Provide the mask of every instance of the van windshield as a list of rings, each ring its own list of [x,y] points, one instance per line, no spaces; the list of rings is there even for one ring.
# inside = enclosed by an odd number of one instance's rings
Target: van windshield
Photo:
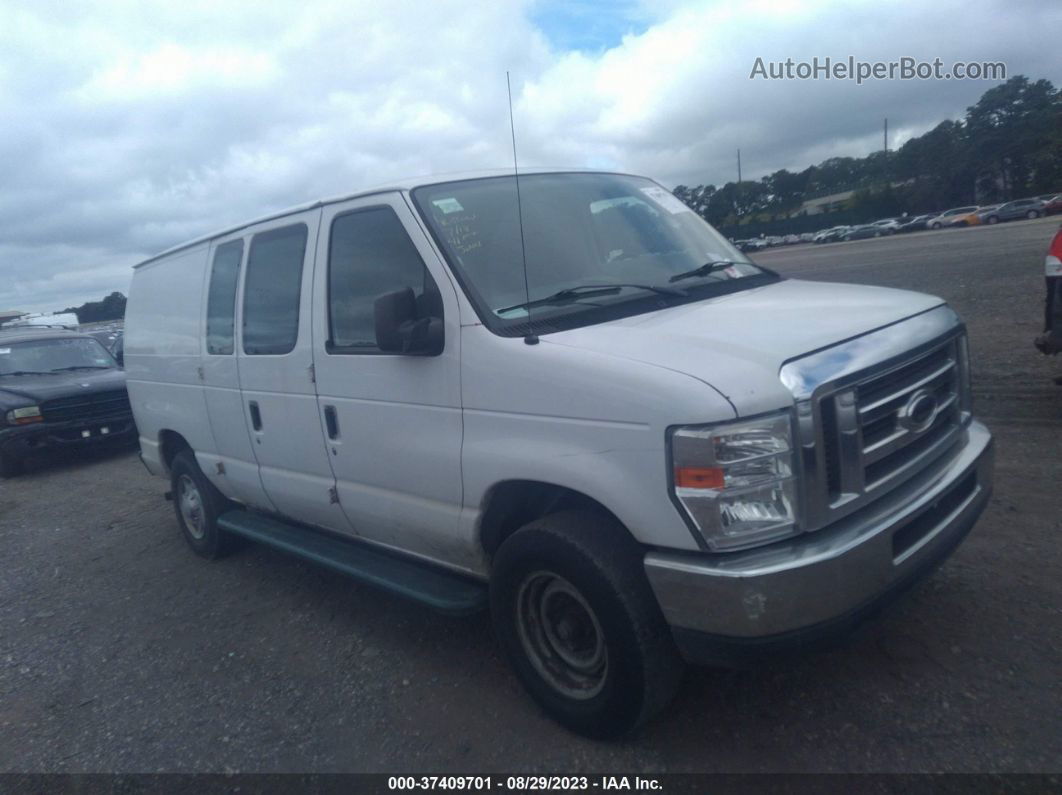
[[[774,274],[753,264],[727,240],[671,194],[648,179],[615,174],[567,173],[520,175],[519,184],[523,229],[521,237],[515,177],[503,176],[431,185],[415,189],[413,199],[485,324],[494,331],[511,337],[528,330],[528,299],[536,331],[558,330],[654,310],[671,303],[685,302],[778,279]],[[591,290],[596,286],[616,286],[611,290]],[[526,288],[522,252],[526,252]]]

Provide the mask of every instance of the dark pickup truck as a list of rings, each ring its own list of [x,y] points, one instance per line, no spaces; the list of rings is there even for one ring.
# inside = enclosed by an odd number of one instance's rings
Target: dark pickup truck
[[[0,477],[11,477],[20,473],[25,458],[39,451],[111,444],[131,444],[137,437],[126,387],[125,374],[111,354],[93,337],[63,329],[39,328],[0,329]]]

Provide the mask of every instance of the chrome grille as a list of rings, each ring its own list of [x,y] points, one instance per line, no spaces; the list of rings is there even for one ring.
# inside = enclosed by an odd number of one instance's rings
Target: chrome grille
[[[927,443],[945,434],[948,429],[959,424],[959,384],[957,343],[953,340],[940,347],[912,361],[859,383],[855,389],[865,488],[871,490],[880,487],[932,445]],[[931,408],[931,414],[918,424],[906,420],[905,412],[915,401]]]
[[[114,417],[132,414],[127,391],[123,389],[107,391],[56,399],[42,403],[41,410],[44,421],[49,422],[80,421]]]
[[[960,320],[948,307],[940,307],[894,325],[790,363],[782,367],[781,378],[796,398],[796,428],[803,488],[802,523],[806,530],[816,530],[842,517],[926,469],[957,443],[969,419],[969,399],[965,369],[965,337]]]

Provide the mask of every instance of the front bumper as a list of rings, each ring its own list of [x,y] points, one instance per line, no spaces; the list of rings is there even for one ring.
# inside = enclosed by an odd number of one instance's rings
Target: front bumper
[[[35,452],[51,449],[62,449],[79,448],[105,443],[120,443],[131,442],[136,439],[136,428],[131,414],[108,417],[69,421],[59,423],[51,422],[37,423],[0,429],[0,451],[10,457],[20,459]]]
[[[693,662],[732,664],[814,642],[847,631],[939,565],[961,543],[987,504],[992,486],[994,455],[992,437],[984,425],[973,421],[965,434],[962,448],[933,469],[855,513],[818,532],[744,552],[715,555],[651,552],[645,558],[645,569],[660,606],[684,655]]]

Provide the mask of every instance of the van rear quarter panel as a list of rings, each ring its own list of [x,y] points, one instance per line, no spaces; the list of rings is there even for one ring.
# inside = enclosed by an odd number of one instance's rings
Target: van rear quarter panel
[[[134,270],[125,323],[125,362],[129,395],[140,436],[141,450],[148,468],[157,475],[165,472],[159,453],[159,432],[168,429],[180,433],[197,452],[213,453],[215,446],[208,419],[198,371],[200,364],[200,339],[203,315],[203,294],[209,246],[203,243],[141,266]]]

